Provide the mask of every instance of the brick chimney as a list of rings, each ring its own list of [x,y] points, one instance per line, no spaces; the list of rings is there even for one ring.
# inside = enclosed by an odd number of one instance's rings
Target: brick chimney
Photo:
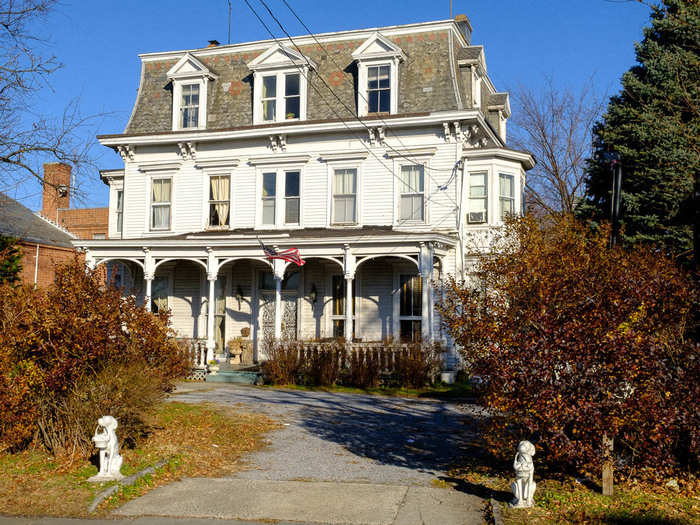
[[[53,221],[57,221],[58,208],[70,208],[70,192],[71,166],[61,163],[45,163],[44,168],[43,199],[42,210],[41,212],[43,216]]]

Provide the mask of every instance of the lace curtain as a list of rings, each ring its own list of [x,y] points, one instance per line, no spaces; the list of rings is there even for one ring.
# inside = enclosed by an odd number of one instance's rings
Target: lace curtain
[[[227,176],[210,177],[210,198],[212,202],[212,225],[228,225],[230,185],[230,178]]]

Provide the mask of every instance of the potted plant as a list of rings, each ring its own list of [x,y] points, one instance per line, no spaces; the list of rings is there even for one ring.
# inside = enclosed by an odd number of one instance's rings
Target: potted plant
[[[220,369],[219,363],[218,359],[212,359],[209,363],[209,370],[212,375],[216,375]]]
[[[286,114],[286,119],[288,120],[297,118],[295,117],[297,116],[293,113],[291,112]]]

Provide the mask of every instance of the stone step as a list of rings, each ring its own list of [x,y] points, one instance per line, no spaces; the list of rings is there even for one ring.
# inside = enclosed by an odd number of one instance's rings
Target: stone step
[[[242,384],[255,384],[262,381],[262,373],[254,371],[230,370],[220,370],[215,374],[207,374],[205,381],[208,382],[235,383]]]

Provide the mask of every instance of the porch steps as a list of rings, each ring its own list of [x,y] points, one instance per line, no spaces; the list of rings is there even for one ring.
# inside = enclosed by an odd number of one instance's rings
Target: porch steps
[[[234,367],[227,365],[222,365],[219,371],[216,374],[208,373],[204,381],[209,382],[232,383],[243,384],[256,384],[262,382],[262,374],[257,367],[246,367],[244,368]]]

